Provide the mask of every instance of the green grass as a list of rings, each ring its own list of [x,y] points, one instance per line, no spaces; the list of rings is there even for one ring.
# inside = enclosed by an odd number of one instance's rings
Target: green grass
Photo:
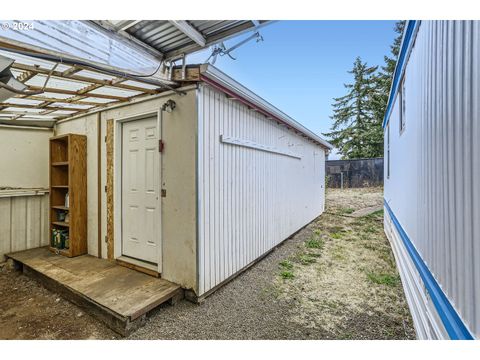
[[[298,261],[303,265],[308,265],[316,262],[316,258],[311,256],[309,255],[311,254],[302,254],[298,257]]]
[[[339,214],[352,214],[355,210],[356,209],[350,208],[342,208],[340,209],[339,210]]]
[[[341,239],[343,236],[343,234],[339,232],[334,232],[336,233],[331,233],[330,236],[331,238],[336,239]]]
[[[329,226],[327,229],[329,233],[336,233],[345,232],[345,228],[344,226],[340,226],[336,225],[338,226]]]
[[[386,273],[380,273],[368,272],[367,275],[368,279],[372,282],[376,284],[384,285],[392,287],[395,287],[400,281],[400,279],[398,275],[394,275]]]
[[[279,263],[280,267],[284,269],[289,270],[293,269],[293,264],[288,260],[284,260]]]
[[[294,277],[294,275],[292,271],[285,270],[281,272],[280,275],[283,279],[293,279]]]
[[[373,218],[383,218],[384,214],[384,210],[383,209],[379,209],[381,210],[378,210],[367,215],[366,217]]]
[[[323,240],[316,238],[311,238],[305,242],[305,246],[308,248],[322,249],[324,244]]]

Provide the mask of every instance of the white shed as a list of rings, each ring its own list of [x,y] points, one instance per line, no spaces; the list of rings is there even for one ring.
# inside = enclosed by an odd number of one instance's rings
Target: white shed
[[[385,231],[393,248],[418,337],[422,339],[470,339],[480,337],[480,216],[480,191],[477,183],[480,175],[480,106],[478,100],[480,92],[480,21],[409,21],[406,27],[384,122],[385,138]]]
[[[0,40],[0,152],[2,156],[0,176],[0,262],[6,254],[19,268],[44,280],[44,285],[59,284],[67,297],[124,335],[143,323],[148,312],[167,300],[173,303],[185,294],[192,300],[200,300],[256,261],[323,212],[325,197],[325,156],[331,148],[330,144],[222,72],[210,65],[186,65],[185,55],[249,30],[254,32],[247,39],[259,38],[258,30],[269,21],[143,21],[109,22],[61,21],[36,22],[27,40],[10,30]]]
[[[75,134],[86,136],[86,238],[88,254],[107,259],[116,259],[121,263],[152,272],[171,282],[181,285],[194,300],[205,296],[260,258],[323,212],[325,199],[325,156],[331,148],[330,144],[219,70],[210,65],[195,65],[173,70],[172,80],[182,84],[178,88],[135,98],[125,102],[103,106],[55,121],[53,129],[15,128],[11,130],[32,135],[34,148],[21,160],[27,163],[33,154],[43,154],[42,158],[35,156],[45,186],[48,163],[48,136]],[[6,245],[4,253],[47,244],[51,235],[44,223],[37,228],[41,233],[32,245],[17,235],[10,239],[10,249]],[[49,217],[41,209],[44,219]]]

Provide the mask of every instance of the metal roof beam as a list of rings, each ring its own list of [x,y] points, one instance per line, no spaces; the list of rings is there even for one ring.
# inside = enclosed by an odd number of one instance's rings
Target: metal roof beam
[[[209,36],[204,46],[200,46],[197,44],[191,44],[187,45],[175,50],[170,51],[165,53],[166,60],[172,59],[180,55],[194,52],[200,50],[204,47],[207,47],[229,39],[233,37],[238,36],[248,31],[257,30],[269,24],[275,22],[270,20],[259,21],[259,25],[255,28],[252,21],[247,21],[239,25]]]
[[[118,30],[116,31],[125,31],[131,27],[132,27],[143,20],[125,20],[120,22],[115,25]]]
[[[205,37],[197,30],[186,21],[184,20],[169,20],[169,22],[182,32],[197,44],[202,47],[204,47],[205,46],[207,41]]]

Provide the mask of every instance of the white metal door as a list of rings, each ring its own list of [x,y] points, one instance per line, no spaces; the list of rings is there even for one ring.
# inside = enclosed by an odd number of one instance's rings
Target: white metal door
[[[127,256],[153,263],[158,263],[160,247],[160,202],[159,198],[160,162],[160,155],[158,147],[158,136],[157,121],[155,117],[127,122],[122,125],[122,253]]]

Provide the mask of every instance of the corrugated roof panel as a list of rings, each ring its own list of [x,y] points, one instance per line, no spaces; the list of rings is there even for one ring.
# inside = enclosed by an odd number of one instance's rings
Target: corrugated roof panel
[[[63,100],[68,99],[73,97],[72,95],[56,93],[46,92],[42,94],[42,96],[50,98],[58,99],[62,99]]]
[[[56,88],[66,90],[78,91],[90,85],[90,83],[83,82],[71,80],[65,80],[51,77],[48,82],[48,88]],[[30,86],[42,87],[44,84],[47,77],[48,76],[39,74],[35,76],[31,79],[24,83]]]
[[[88,96],[90,97],[86,97],[88,98],[77,100],[80,102],[91,102],[102,103],[106,104],[109,103],[114,102],[117,100],[101,98],[94,97]]]
[[[153,89],[158,89],[158,86],[153,85],[139,82],[131,80],[126,81],[122,82],[122,84],[132,86],[140,87],[146,89],[155,90]]]
[[[26,105],[37,105],[43,102],[41,101],[36,100],[21,98],[14,98],[16,97],[8,99],[6,102],[13,104]]]
[[[1,111],[7,112],[5,113],[11,112],[26,113],[30,113],[35,114],[40,113],[45,111],[45,109],[35,108],[31,108],[9,107]]]
[[[57,110],[50,113],[50,115],[56,116],[60,116],[71,115],[76,113],[76,111],[61,110]]]
[[[190,53],[201,49],[202,47],[198,45],[187,35],[180,30],[173,24],[165,20],[142,20],[126,30],[128,33],[140,41],[158,50],[168,57],[169,56],[180,52]],[[249,20],[190,20],[186,22],[202,35],[206,40],[208,46],[212,45],[212,43],[221,41],[226,37],[232,36],[249,28],[254,28],[254,24]]]
[[[73,112],[75,110],[81,110],[93,108],[95,106],[89,105],[78,104],[60,103],[53,103],[49,105],[55,107],[72,108]]]
[[[129,97],[142,94],[141,92],[137,91],[122,89],[115,88],[107,86],[102,87],[89,92],[89,94],[93,95],[98,94],[109,95],[128,98]]]
[[[105,80],[109,81],[115,79],[115,77],[113,76],[102,73],[85,70],[84,70],[77,72],[75,75],[88,77],[91,78],[99,80]]]

